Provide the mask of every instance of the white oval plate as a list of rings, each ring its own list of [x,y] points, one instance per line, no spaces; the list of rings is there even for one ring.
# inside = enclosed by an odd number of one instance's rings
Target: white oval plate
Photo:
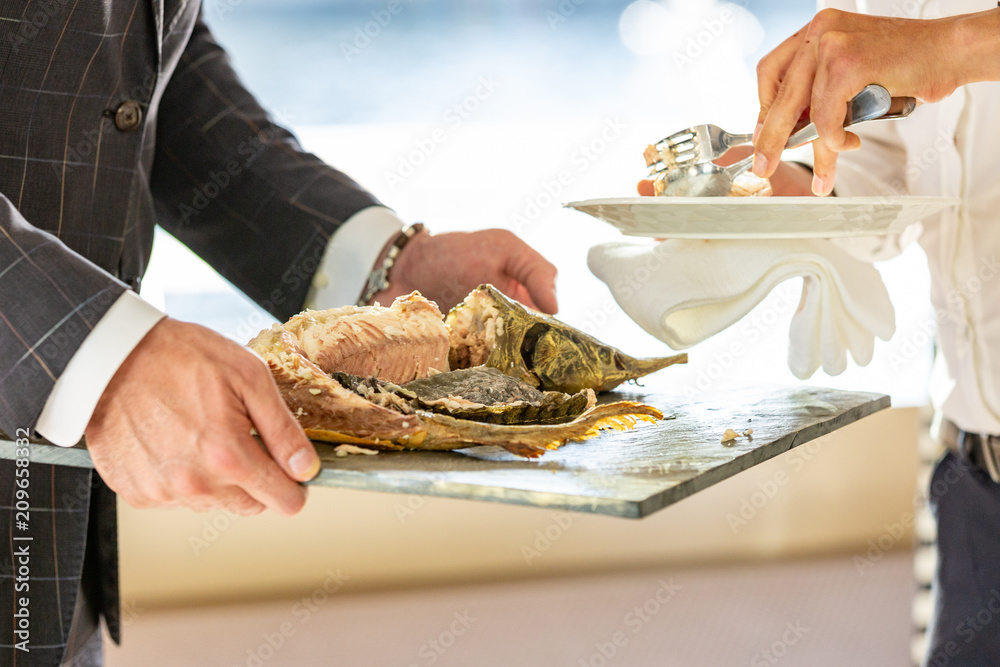
[[[564,204],[608,223],[630,236],[706,239],[816,238],[887,235],[900,233],[905,227],[960,204],[961,199],[941,197],[872,197],[868,198],[756,197],[704,198],[631,197],[586,200]]]

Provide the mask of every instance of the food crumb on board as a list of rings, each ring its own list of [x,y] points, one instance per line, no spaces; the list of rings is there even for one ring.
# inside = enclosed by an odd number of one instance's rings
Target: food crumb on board
[[[736,440],[742,437],[752,441],[754,430],[753,428],[747,428],[741,432],[738,432],[731,428],[727,428],[724,433],[721,441],[723,444],[732,443]]]
[[[375,450],[367,449],[348,444],[342,444],[334,448],[335,455],[338,457],[345,457],[352,454],[361,455],[377,455],[379,451]]]

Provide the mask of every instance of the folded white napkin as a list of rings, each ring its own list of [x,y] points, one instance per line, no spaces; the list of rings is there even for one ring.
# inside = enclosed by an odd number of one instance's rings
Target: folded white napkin
[[[801,275],[804,281],[799,307],[791,322],[788,365],[797,378],[807,379],[821,366],[831,376],[846,370],[848,349],[857,364],[864,366],[872,360],[875,336],[887,341],[895,331],[894,310],[880,275],[872,265],[855,259],[828,241],[819,239],[757,240],[674,240],[654,244],[620,242],[597,245],[589,251],[588,264],[592,272],[607,284],[622,309],[645,330],[677,350],[685,349],[733,325],[763,300],[768,293],[785,280]]]

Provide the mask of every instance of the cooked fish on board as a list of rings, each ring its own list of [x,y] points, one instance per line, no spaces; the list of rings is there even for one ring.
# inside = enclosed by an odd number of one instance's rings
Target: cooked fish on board
[[[534,458],[571,440],[586,440],[607,429],[625,430],[642,421],[656,421],[664,416],[656,408],[627,400],[597,406],[594,393],[686,359],[686,355],[650,360],[636,360],[556,320],[532,313],[486,284],[475,290],[453,314],[462,331],[463,353],[448,348],[456,343],[435,304],[415,293],[399,298],[389,307],[352,307],[305,312],[262,332],[248,344],[268,363],[282,396],[311,439],[389,449],[453,450],[473,445],[497,445],[517,455]],[[480,328],[492,327],[493,335],[476,338],[487,363],[469,363],[468,347]],[[520,351],[519,366],[510,356],[492,354],[494,347]],[[461,358],[463,368],[450,372],[448,357]]]
[[[629,429],[638,421],[654,421],[663,417],[657,409],[634,402],[620,402],[588,407],[569,421],[558,423],[496,424],[451,416],[448,411],[461,415],[466,410],[476,410],[485,406],[460,397],[452,401],[456,407],[450,410],[446,402],[431,398],[418,402],[391,383],[354,378],[331,371],[332,375],[308,358],[291,333],[279,326],[262,332],[250,344],[268,363],[282,396],[310,438],[329,442],[366,445],[381,449],[452,450],[474,445],[497,445],[517,455],[533,458],[570,440],[583,440],[597,435],[602,429]],[[430,410],[436,400],[444,410],[443,415]],[[511,409],[519,409],[521,401],[504,404]],[[493,404],[494,411],[503,413],[503,408]],[[586,403],[590,403],[591,394],[585,396]]]

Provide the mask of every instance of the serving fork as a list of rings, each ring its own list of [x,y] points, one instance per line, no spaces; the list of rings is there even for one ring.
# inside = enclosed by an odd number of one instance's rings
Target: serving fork
[[[724,168],[710,161],[720,156],[711,157],[706,150],[696,162],[688,158],[684,164],[657,170],[657,180],[661,182],[662,196],[687,197],[726,196],[732,190],[733,182],[738,176],[749,170],[753,163],[753,155]],[[902,118],[908,116],[917,107],[914,98],[892,98],[886,89],[876,84],[868,86],[849,102],[844,128],[869,120]],[[812,122],[791,135],[784,148],[793,148],[818,139],[818,131]]]
[[[647,166],[654,168],[652,174],[693,163],[713,161],[723,155],[732,147],[750,142],[753,138],[753,134],[732,134],[713,124],[702,124],[685,129],[664,138],[652,145],[653,150],[646,149]]]
[[[711,162],[723,156],[730,148],[750,142],[753,138],[753,134],[733,134],[713,124],[701,124],[679,131],[657,142],[646,152],[647,166],[652,167],[652,174],[657,174],[670,169],[706,162]],[[854,113],[854,122],[871,119],[862,117],[880,109],[889,93],[882,87],[874,84],[867,87],[853,99],[850,105],[845,127],[850,124]],[[899,116],[890,109],[883,117],[888,118],[903,117],[913,110],[915,103],[914,98],[891,98],[894,104],[900,105],[898,112],[906,111]],[[909,104],[909,110],[904,109]]]

